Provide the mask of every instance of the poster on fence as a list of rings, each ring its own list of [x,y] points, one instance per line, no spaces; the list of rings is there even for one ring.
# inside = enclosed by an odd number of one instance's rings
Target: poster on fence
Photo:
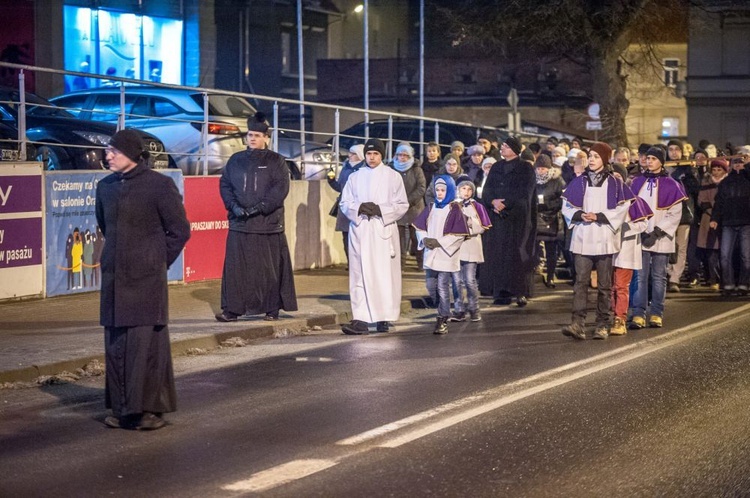
[[[185,281],[189,282],[221,278],[224,259],[225,245],[228,232],[227,212],[219,193],[219,176],[196,177],[185,178],[185,205],[191,228],[191,237],[187,244],[184,252],[185,260]]]
[[[47,249],[46,294],[52,296],[99,290],[101,283],[100,261],[105,239],[97,224],[95,212],[96,188],[98,182],[111,173],[104,171],[60,171],[46,173],[46,245]],[[170,268],[168,274],[168,281],[178,281],[183,279],[182,254]],[[180,170],[159,171],[174,180],[181,194],[185,188]]]
[[[42,171],[40,163],[9,163],[0,165],[0,299],[28,296],[41,295],[43,290],[43,249],[42,208]]]

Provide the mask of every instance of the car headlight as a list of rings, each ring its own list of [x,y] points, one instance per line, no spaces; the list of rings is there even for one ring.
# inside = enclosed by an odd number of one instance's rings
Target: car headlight
[[[312,155],[314,161],[320,163],[330,163],[332,159],[332,154],[328,152],[314,152]]]
[[[96,145],[107,146],[109,143],[111,137],[108,135],[99,133],[84,131],[73,131],[73,133]]]

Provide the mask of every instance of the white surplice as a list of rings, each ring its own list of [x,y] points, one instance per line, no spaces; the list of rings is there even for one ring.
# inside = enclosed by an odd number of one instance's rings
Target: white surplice
[[[340,210],[350,220],[349,233],[349,285],[353,319],[371,323],[381,321],[397,321],[400,316],[402,290],[400,248],[400,241],[396,222],[405,214],[409,206],[401,174],[382,164],[374,168],[364,166],[350,176],[341,195]],[[368,218],[358,214],[361,203],[372,202],[379,206],[382,216]]]
[[[563,204],[562,212],[568,226],[572,228],[570,251],[575,254],[594,256],[599,255],[616,254],[620,249],[620,227],[625,220],[632,201],[622,202],[613,209],[608,209],[607,204],[608,182],[616,180],[610,177],[605,180],[600,187],[587,186],[583,201],[583,206],[579,208],[571,205],[566,199]],[[602,213],[610,223],[604,223],[577,221],[571,222],[573,215],[580,210],[585,212]]]
[[[419,244],[418,249],[424,249],[423,264],[424,268],[436,271],[453,273],[460,270],[460,264],[459,251],[466,235],[448,234],[444,235],[444,228],[452,207],[459,205],[452,203],[441,208],[433,207],[430,212],[427,225],[427,231],[419,230],[416,233]],[[434,249],[425,248],[424,244],[424,238],[433,238],[437,240],[441,247]]]

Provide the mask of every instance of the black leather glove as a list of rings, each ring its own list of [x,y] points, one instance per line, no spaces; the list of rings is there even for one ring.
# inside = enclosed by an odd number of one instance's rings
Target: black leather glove
[[[424,246],[429,249],[435,249],[441,247],[437,239],[433,238],[424,238],[423,241]]]
[[[239,204],[236,203],[231,206],[231,211],[234,216],[239,219],[245,219],[249,217],[249,215],[246,209],[239,205]]]
[[[662,238],[666,236],[667,235],[666,232],[665,232],[657,226],[658,227],[655,227],[652,233],[657,237],[657,240]]]
[[[254,206],[248,210],[247,211],[247,215],[248,217],[252,217],[261,214],[262,210],[262,203],[259,203]]]
[[[630,226],[626,221],[625,223],[623,223],[621,227],[621,231],[623,235],[629,231],[630,231],[631,227]]]
[[[372,215],[370,216],[377,216],[382,218],[382,213],[380,208],[378,204],[373,203],[369,203],[372,205],[371,208]]]
[[[370,217],[380,215],[380,208],[375,203],[371,202],[365,202],[360,205],[358,214],[363,215]]]
[[[653,232],[649,232],[651,233],[642,233],[641,236],[641,240],[643,247],[649,248],[653,246],[656,242],[658,240],[658,236]]]

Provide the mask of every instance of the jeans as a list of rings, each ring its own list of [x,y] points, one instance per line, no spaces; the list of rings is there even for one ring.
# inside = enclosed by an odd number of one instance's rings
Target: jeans
[[[659,253],[643,250],[642,257],[642,269],[637,272],[638,287],[633,298],[633,316],[645,317],[646,311],[649,307],[648,297],[649,293],[649,277],[651,277],[651,294],[650,315],[663,317],[667,280],[667,270],[669,258],[669,254],[665,253]]]
[[[450,306],[451,300],[451,293],[452,273],[440,271],[441,272],[435,272],[437,276],[437,292],[439,297],[438,312],[439,317],[447,318],[451,316]]]
[[[721,254],[722,282],[723,289],[728,290],[732,290],[736,287],[742,290],[747,290],[750,283],[750,225],[741,225],[737,226],[726,226],[722,227],[720,248]],[[735,280],[735,273],[733,263],[733,258],[735,251],[735,243],[739,240],[740,262],[741,262],[739,280]]]
[[[459,271],[452,273],[454,288],[457,289],[457,295],[454,301],[454,309],[456,313],[464,313],[467,311],[476,311],[478,308],[478,303],[479,291],[476,276],[477,262],[460,261],[461,267]],[[466,299],[468,305],[465,304],[464,295],[466,291]]]
[[[587,256],[575,254],[575,264],[576,278],[574,286],[574,292],[572,321],[583,325],[587,314],[588,290],[590,277],[592,269],[596,269],[598,276],[596,317],[596,326],[609,327],[611,320],[611,308],[612,255]]]

